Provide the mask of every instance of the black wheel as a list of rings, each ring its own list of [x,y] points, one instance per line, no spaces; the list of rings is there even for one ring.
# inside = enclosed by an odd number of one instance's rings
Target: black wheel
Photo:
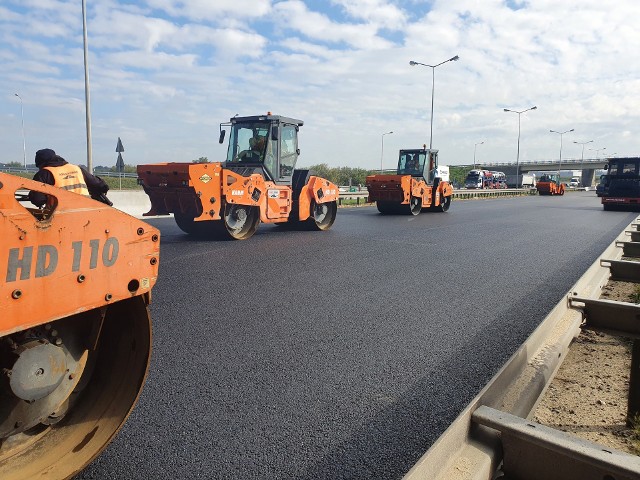
[[[244,205],[230,204],[226,204],[223,219],[226,230],[228,234],[232,239],[239,240],[244,240],[250,238],[256,231],[260,221],[260,216],[258,207]]]
[[[436,207],[436,210],[442,212],[447,212],[449,209],[451,204],[452,198],[451,196],[443,196],[445,197],[441,197],[441,201],[439,206]]]
[[[411,197],[410,202],[408,206],[408,213],[409,213],[414,216],[418,215],[421,211],[422,207],[422,199],[418,197]]]
[[[381,201],[376,201],[376,206],[378,210],[381,214],[390,214],[395,213],[395,206],[397,205],[391,202]]]
[[[209,238],[224,238],[226,233],[223,222],[219,220],[209,220],[196,222],[193,216],[187,214],[175,213],[174,216],[176,223],[181,230],[188,234],[196,237]]]
[[[195,231],[195,223],[193,215],[184,214],[180,213],[174,213],[174,218],[179,228],[184,232],[188,234],[193,234]]]
[[[310,221],[314,224],[316,229],[321,231],[328,230],[333,224],[335,220],[337,212],[337,204],[334,200],[333,202],[320,203],[320,204],[313,202],[311,206],[311,217]]]

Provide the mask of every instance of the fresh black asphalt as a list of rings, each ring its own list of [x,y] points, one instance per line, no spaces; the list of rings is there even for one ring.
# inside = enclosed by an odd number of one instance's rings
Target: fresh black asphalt
[[[84,479],[394,479],[402,477],[506,361],[589,266],[637,214],[626,212],[604,212],[594,192],[580,192],[558,197],[527,197],[455,201],[448,213],[423,213],[416,217],[379,215],[375,207],[340,209],[334,227],[326,232],[294,231],[264,224],[249,241],[197,241],[182,233],[169,218],[149,221],[162,230],[160,272],[151,307],[154,335],[151,369],[141,399],[122,431],[102,455],[77,478]]]

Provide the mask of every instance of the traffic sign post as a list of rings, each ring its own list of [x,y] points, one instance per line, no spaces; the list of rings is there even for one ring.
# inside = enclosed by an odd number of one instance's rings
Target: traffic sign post
[[[122,174],[124,171],[124,161],[121,153],[125,151],[122,143],[120,137],[118,137],[117,145],[116,147],[116,151],[118,155],[116,163],[116,171],[119,172],[119,177],[120,191],[122,188]]]

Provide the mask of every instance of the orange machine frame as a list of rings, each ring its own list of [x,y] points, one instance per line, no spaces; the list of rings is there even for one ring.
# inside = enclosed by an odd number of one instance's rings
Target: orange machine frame
[[[160,231],[146,223],[95,200],[42,183],[6,174],[0,173],[0,229],[2,241],[0,245],[0,273],[3,277],[0,308],[0,337],[38,325],[136,296],[143,295],[149,303],[151,290],[157,280]],[[52,211],[44,211],[30,207],[25,200],[17,200],[29,190],[42,192],[54,200]]]
[[[194,215],[194,221],[221,220],[221,207],[224,203],[254,206],[259,207],[261,223],[276,223],[288,221],[291,210],[294,203],[292,186],[281,185],[266,180],[258,172],[245,177],[221,166],[219,162],[201,164],[177,163],[161,163],[138,166],[138,174],[145,184],[151,186],[147,191],[151,201],[152,208],[144,216],[163,215],[176,212]],[[302,188],[298,201],[298,214],[301,221],[309,219],[312,201],[320,204],[339,200],[339,190],[336,185],[320,177],[310,176],[307,184]]]

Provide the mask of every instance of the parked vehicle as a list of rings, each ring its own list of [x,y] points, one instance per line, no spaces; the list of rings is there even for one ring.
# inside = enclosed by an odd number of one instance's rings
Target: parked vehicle
[[[498,189],[504,189],[508,188],[507,185],[506,180],[506,176],[504,172],[492,171],[492,184],[491,188]]]
[[[627,157],[623,158],[610,158],[605,166],[606,174],[606,183],[601,195],[601,200],[604,210],[611,210],[617,207],[634,207],[635,210],[640,206],[640,157]]]
[[[481,189],[490,188],[493,182],[492,177],[493,177],[492,172],[485,170],[478,169],[474,169],[468,173],[464,183],[466,189]]]
[[[449,166],[437,166],[434,173],[434,176],[441,179],[442,180],[448,182],[450,181],[450,171]]]
[[[380,213],[384,214],[397,213],[409,213],[417,216],[422,210],[429,209],[444,212],[448,211],[452,200],[453,189],[449,182],[436,175],[438,171],[438,150],[421,149],[412,149],[400,150],[397,171],[396,175],[371,175],[366,178],[366,185],[369,192],[369,202],[375,202]]]
[[[506,182],[509,188],[536,188],[536,174],[528,174],[512,175],[506,175]]]
[[[303,223],[317,230],[328,230],[335,221],[339,188],[328,180],[314,175],[308,170],[296,170],[295,166],[300,152],[298,148],[298,133],[303,121],[269,113],[265,115],[231,118],[229,122],[220,124],[219,143],[223,144],[226,131],[223,127],[231,127],[226,161],[211,163],[164,163],[139,165],[137,169],[139,180],[151,201],[151,210],[144,215],[166,215],[173,213],[178,227],[187,233],[202,236],[221,236],[239,240],[248,239],[254,234],[260,223]]]
[[[568,185],[571,188],[576,188],[580,187],[581,181],[580,177],[572,177]]]

